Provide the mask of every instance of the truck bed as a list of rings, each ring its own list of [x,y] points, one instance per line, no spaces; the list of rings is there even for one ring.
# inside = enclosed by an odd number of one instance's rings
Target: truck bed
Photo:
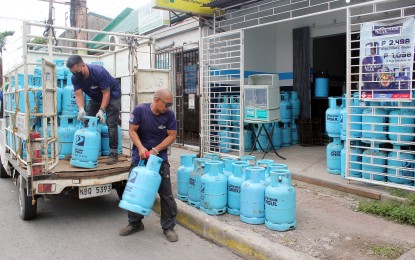
[[[55,179],[77,178],[100,177],[104,177],[113,175],[129,171],[131,160],[131,158],[125,155],[119,155],[118,159],[118,163],[111,165],[107,165],[108,156],[103,156],[98,159],[98,164],[97,168],[91,169],[84,168],[80,168],[70,165],[70,160],[66,159],[59,160],[59,164],[55,169],[55,173],[51,179],[57,178]]]

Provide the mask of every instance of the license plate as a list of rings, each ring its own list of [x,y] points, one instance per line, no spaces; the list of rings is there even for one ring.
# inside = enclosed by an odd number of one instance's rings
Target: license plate
[[[79,187],[79,198],[82,199],[87,198],[96,197],[104,195],[110,194],[112,190],[112,184],[106,184],[102,185],[98,185],[90,186]]]

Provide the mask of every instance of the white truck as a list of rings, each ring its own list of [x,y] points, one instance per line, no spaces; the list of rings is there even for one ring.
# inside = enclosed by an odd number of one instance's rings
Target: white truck
[[[3,114],[0,120],[0,149],[1,165],[0,178],[13,178],[18,188],[18,195],[20,207],[20,217],[25,221],[37,216],[37,201],[38,197],[56,195],[65,192],[76,192],[81,199],[110,194],[115,189],[120,197],[130,170],[131,143],[128,137],[128,122],[131,109],[139,100],[136,93],[140,93],[138,85],[138,62],[147,62],[151,68],[151,50],[152,40],[144,36],[119,33],[114,33],[25,22],[22,28],[22,35],[10,43],[14,50],[8,49],[4,56],[4,64],[9,67],[5,74],[6,87],[3,87]],[[99,157],[97,169],[76,168],[70,164],[68,159],[59,159],[60,142],[58,134],[58,116],[57,105],[58,89],[56,77],[56,65],[52,62],[57,59],[63,60],[75,53],[81,55],[86,63],[99,62],[116,78],[120,80],[122,88],[121,124],[123,141],[123,154],[119,156],[119,162],[114,165],[106,165],[107,157]],[[36,68],[41,68],[42,81],[40,87],[34,88],[29,81]],[[96,33],[96,41],[76,40],[73,32]],[[157,87],[169,87],[168,72],[157,78]],[[43,104],[41,113],[37,104],[38,92],[42,93]],[[50,125],[50,130],[45,127],[39,131],[35,126],[37,121]],[[33,39],[45,39],[46,44],[34,43]],[[35,31],[48,32],[46,36],[41,34],[36,35]],[[66,31],[58,37],[57,31]],[[78,47],[81,43],[85,47]]]

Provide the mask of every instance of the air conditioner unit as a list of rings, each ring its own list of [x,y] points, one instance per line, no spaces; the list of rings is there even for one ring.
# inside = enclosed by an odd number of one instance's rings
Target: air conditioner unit
[[[126,42],[124,38],[119,36],[114,35],[110,35],[109,38],[109,42],[115,44],[126,44]],[[122,48],[122,46],[118,45],[110,45],[109,48],[109,50],[113,51],[118,50]]]

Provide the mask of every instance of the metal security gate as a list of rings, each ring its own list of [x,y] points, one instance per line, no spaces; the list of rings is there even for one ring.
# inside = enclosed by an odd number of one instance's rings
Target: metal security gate
[[[172,71],[171,76],[171,81],[173,84],[174,106],[176,114],[178,130],[177,133],[176,143],[182,145],[187,145],[200,146],[200,139],[199,135],[200,131],[200,124],[199,79],[199,50],[183,51],[182,47],[160,51],[156,55],[156,68],[161,69],[169,69]]]
[[[415,114],[414,97],[411,93],[414,87],[414,75],[415,17],[415,1],[400,0],[376,1],[366,4],[358,4],[347,9],[347,76],[346,138],[345,145],[345,177],[350,180],[410,190],[414,190],[415,134]]]
[[[203,38],[202,51],[202,63],[201,67],[202,83],[201,93],[203,98],[201,111],[202,125],[201,133],[202,137],[202,153],[219,153],[223,156],[241,156],[243,153],[243,137],[240,141],[240,136],[243,136],[243,128],[239,127],[243,124],[243,112],[241,109],[242,100],[241,89],[244,83],[243,52],[243,31],[239,30],[214,35]]]
[[[183,79],[181,75],[183,75],[183,47],[171,49],[156,52],[156,69],[167,69],[171,70],[171,81],[173,84],[173,88],[172,90],[174,98],[174,109],[176,114],[177,124],[177,134],[176,143],[180,144],[184,144],[184,127],[183,112],[184,110],[182,94],[183,96]]]

